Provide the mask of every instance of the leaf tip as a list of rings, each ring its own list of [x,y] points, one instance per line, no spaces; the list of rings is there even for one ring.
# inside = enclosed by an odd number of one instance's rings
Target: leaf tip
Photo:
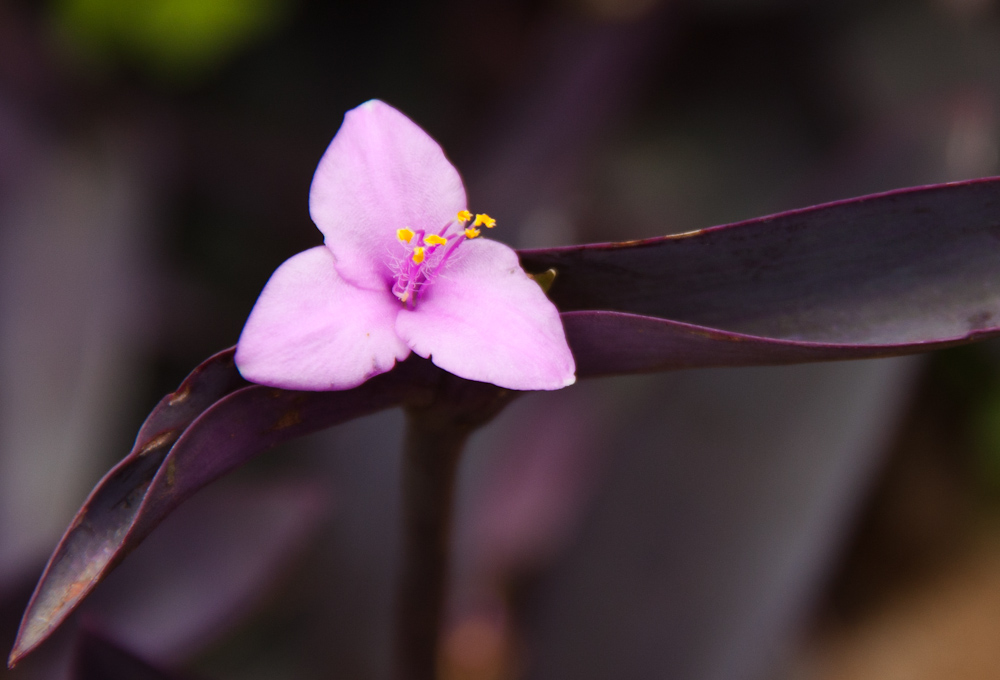
[[[21,660],[21,659],[37,645],[37,641],[29,645],[23,639],[20,631],[12,649],[7,659],[7,669],[12,670]]]
[[[12,669],[26,656],[42,643],[47,636],[45,633],[39,634],[40,632],[37,627],[30,626],[27,613],[21,624],[15,639],[13,647],[7,659],[7,668]]]
[[[548,293],[557,275],[557,271],[554,267],[538,274],[527,273],[528,277],[537,283],[541,288],[544,293]]]

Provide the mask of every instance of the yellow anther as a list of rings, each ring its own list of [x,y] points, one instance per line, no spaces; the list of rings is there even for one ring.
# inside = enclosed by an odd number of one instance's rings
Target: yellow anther
[[[408,243],[412,240],[415,235],[414,231],[408,228],[397,229],[397,237],[402,241]]]
[[[402,295],[398,296],[400,301],[404,303],[406,302],[409,296],[409,291],[405,291]]]
[[[425,247],[416,247],[413,252],[412,260],[415,264],[419,264],[423,262],[425,258]]]
[[[471,212],[467,210],[463,210],[457,213],[457,220],[463,223],[471,220],[473,216]]]
[[[476,227],[484,225],[488,228],[493,228],[496,224],[496,220],[492,218],[485,214],[477,214],[474,222],[472,226]]]
[[[425,237],[424,239],[424,243],[430,246],[442,245],[447,243],[447,239],[444,238],[438,235],[433,234]]]
[[[481,233],[479,229],[473,228],[465,228],[465,235],[468,239],[472,239],[478,237]]]

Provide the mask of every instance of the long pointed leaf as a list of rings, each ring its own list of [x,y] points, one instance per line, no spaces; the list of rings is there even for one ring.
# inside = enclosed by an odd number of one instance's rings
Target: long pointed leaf
[[[985,339],[1000,334],[1000,329],[993,328],[970,332],[958,337],[885,344],[866,344],[805,342],[748,335],[639,315],[615,312],[583,311],[561,314],[567,337],[577,363],[578,378],[694,368],[733,366],[778,365],[838,360],[879,358],[912,354]]]
[[[178,505],[202,487],[274,445],[344,421],[398,405],[421,394],[433,367],[423,360],[413,360],[352,390],[336,392],[297,392],[253,385],[227,394],[201,413],[177,439],[174,428],[157,435],[164,443],[155,450],[164,452],[154,463],[148,454],[134,451],[102,479],[78,513],[50,559],[29,604],[8,662],[10,666],[43,641],[144,537]],[[188,399],[197,396],[197,374],[184,382],[192,387]],[[227,352],[216,357],[232,357]]]
[[[583,375],[659,370],[679,367],[781,363],[902,354],[997,335],[1000,325],[1000,177],[877,194],[680,235],[620,244],[603,244],[520,252],[522,263],[530,272],[555,268],[558,275],[549,294],[565,316],[567,334]]]
[[[113,556],[112,546],[121,541],[125,530],[135,519],[142,497],[171,448],[185,430],[205,409],[237,387],[247,384],[239,375],[233,362],[233,349],[212,356],[196,368],[182,383],[177,390],[161,399],[142,425],[131,452],[104,476],[89,496],[59,543],[44,572],[40,584],[49,579],[70,578],[72,586],[47,605],[47,611],[30,622],[27,612],[18,635],[18,642],[24,637],[28,626],[27,640],[46,637],[63,617],[56,613],[63,608],[68,613],[92,587],[101,572],[107,570]],[[12,665],[20,655],[17,642],[9,660]],[[37,588],[28,611],[38,598]],[[54,613],[56,618],[48,621]]]

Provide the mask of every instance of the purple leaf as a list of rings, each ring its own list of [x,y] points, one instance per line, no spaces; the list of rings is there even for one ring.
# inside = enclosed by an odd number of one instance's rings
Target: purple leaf
[[[427,385],[439,371],[419,357],[352,390],[333,392],[296,392],[261,386],[243,387],[227,394],[211,376],[230,375],[232,350],[226,350],[199,367],[174,394],[162,401],[143,427],[135,449],[102,479],[79,511],[51,557],[28,606],[9,660],[11,665],[45,639],[74,610],[85,596],[179,504],[203,487],[263,451],[279,443],[423,396]],[[174,408],[190,403],[188,415],[214,390],[215,397],[222,396],[183,429],[184,418],[169,416],[170,400],[174,398]]]
[[[161,399],[141,427],[132,451],[106,475],[90,495],[61,540],[47,566],[39,586],[50,580],[64,583],[61,591],[46,591],[53,599],[45,599],[39,587],[32,599],[10,658],[11,665],[26,651],[40,642],[58,625],[114,564],[113,546],[121,543],[127,529],[135,520],[142,498],[171,448],[188,426],[208,407],[238,386],[246,384],[235,369],[232,349],[214,355],[200,365],[185,379],[177,390]]]
[[[961,336],[882,344],[806,342],[741,334],[669,320],[623,313],[598,311],[563,313],[562,317],[581,377],[671,370],[684,368],[791,364],[846,359],[880,358],[916,353],[988,338],[1000,332],[998,328],[981,329]]]
[[[582,376],[700,366],[771,364],[904,354],[1000,334],[1000,278],[995,275],[1000,248],[1000,178],[898,191],[820,206],[689,234],[620,244],[605,244],[521,252],[522,263],[533,271],[555,268],[559,274],[551,293],[559,308]],[[87,500],[51,559],[29,606],[11,658],[12,663],[39,643],[78,605],[84,596],[175,507],[201,487],[277,443],[424,395],[435,370],[429,362],[413,359],[355,389],[338,392],[294,392],[260,386],[243,387],[232,366],[232,351],[214,356],[160,404],[143,426],[133,452],[106,476]]]
[[[189,425],[209,407],[225,395],[249,384],[239,374],[233,361],[234,347],[217,353],[200,364],[181,384],[176,391],[164,397],[151,412],[141,427],[132,451],[120,465],[134,456],[149,458],[153,452],[160,452],[161,459]]]
[[[773,364],[897,355],[980,339],[1000,333],[1000,178],[893,191],[685,234],[618,244],[600,244],[520,252],[522,264],[529,271],[558,270],[550,295],[560,309],[581,376],[661,370],[684,367]]]

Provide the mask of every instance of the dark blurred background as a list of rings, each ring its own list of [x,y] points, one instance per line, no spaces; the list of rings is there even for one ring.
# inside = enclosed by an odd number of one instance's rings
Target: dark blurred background
[[[349,108],[378,97],[404,111],[441,143],[466,180],[471,208],[498,218],[497,238],[525,248],[676,233],[870,192],[997,174],[1000,145],[1000,7],[991,0],[601,0],[336,3],[304,0],[0,0],[0,641],[9,648],[17,618],[49,552],[91,486],[127,449],[146,412],[205,356],[234,343],[259,290],[284,258],[322,241],[306,209],[312,171]],[[727,369],[587,381],[562,393],[525,396],[473,441],[463,472],[454,561],[456,580],[441,663],[441,678],[907,679],[995,678],[1000,653],[1000,347],[994,343],[916,358],[768,369]],[[400,414],[388,412],[273,451],[192,501],[100,588],[86,612],[8,677],[63,677],[80,627],[160,667],[216,678],[387,678],[397,516]]]

